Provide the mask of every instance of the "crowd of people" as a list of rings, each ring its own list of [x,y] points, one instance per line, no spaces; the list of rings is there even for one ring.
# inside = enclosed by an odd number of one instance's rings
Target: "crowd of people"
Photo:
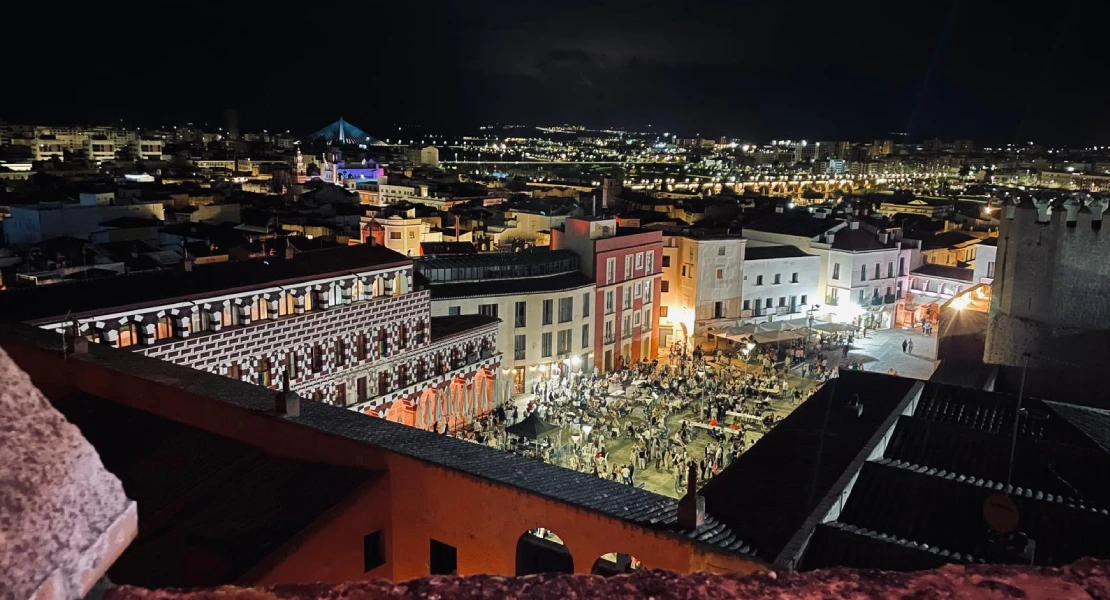
[[[691,471],[703,483],[721,471],[746,450],[747,446],[784,417],[772,409],[772,399],[795,405],[814,391],[809,381],[835,376],[836,368],[829,369],[827,357],[820,353],[805,356],[801,347],[769,347],[739,361],[718,352],[709,353],[675,344],[664,358],[648,361],[621,361],[625,367],[604,375],[597,369],[554,369],[531,387],[532,398],[523,409],[515,404],[499,406],[489,415],[458,435],[472,441],[536,457],[575,470],[630,485],[642,485],[642,475],[650,469],[670,476],[675,494],[682,494]],[[551,434],[532,439],[508,434],[506,430],[533,413],[553,427]],[[786,375],[805,377],[805,389],[792,385]]]

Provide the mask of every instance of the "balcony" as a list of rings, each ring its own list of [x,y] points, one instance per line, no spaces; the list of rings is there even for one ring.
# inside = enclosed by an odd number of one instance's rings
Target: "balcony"
[[[870,306],[881,306],[883,303],[883,298],[879,296],[873,296],[870,301]]]
[[[897,298],[894,294],[886,294],[883,299],[883,303],[886,304],[894,304]]]
[[[615,343],[615,337],[612,335],[606,335],[603,339],[603,344],[607,345],[611,345]]]
[[[840,300],[836,297],[827,296],[825,300],[825,305],[830,306],[838,306],[838,300]]]

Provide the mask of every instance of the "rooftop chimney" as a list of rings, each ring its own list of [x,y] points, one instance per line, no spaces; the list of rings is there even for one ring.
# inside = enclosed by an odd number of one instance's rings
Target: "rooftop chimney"
[[[692,461],[688,466],[688,479],[687,492],[679,502],[677,520],[678,525],[685,529],[694,529],[702,525],[705,519],[705,499],[697,494],[697,470]]]
[[[292,417],[296,417],[300,416],[300,396],[290,390],[289,376],[288,371],[284,371],[282,377],[282,390],[276,394],[276,402],[275,409],[278,414]]]
[[[889,242],[890,236],[889,232],[888,232],[884,230],[879,233],[879,238],[881,242],[881,243],[886,244]]]
[[[849,228],[852,230],[858,230],[859,228],[859,221],[855,220],[851,220],[850,222],[849,220]]]

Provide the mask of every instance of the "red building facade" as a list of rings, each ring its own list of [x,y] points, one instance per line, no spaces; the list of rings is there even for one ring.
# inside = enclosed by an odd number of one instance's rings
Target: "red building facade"
[[[557,249],[571,249],[581,256],[583,271],[596,281],[593,355],[595,366],[602,371],[609,371],[642,359],[653,359],[658,353],[658,325],[663,245],[661,232],[637,228],[620,227],[617,219],[568,218],[562,229],[552,230],[552,248]]]

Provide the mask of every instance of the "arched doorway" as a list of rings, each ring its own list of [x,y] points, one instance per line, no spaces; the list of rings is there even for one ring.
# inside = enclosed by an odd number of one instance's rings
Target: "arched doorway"
[[[642,568],[640,561],[634,557],[628,554],[614,552],[605,554],[598,558],[594,563],[591,569],[591,574],[599,575],[607,577],[609,576],[633,573]]]
[[[536,528],[525,532],[518,540],[516,554],[516,576],[544,573],[574,573],[573,557],[559,536],[544,528]]]

